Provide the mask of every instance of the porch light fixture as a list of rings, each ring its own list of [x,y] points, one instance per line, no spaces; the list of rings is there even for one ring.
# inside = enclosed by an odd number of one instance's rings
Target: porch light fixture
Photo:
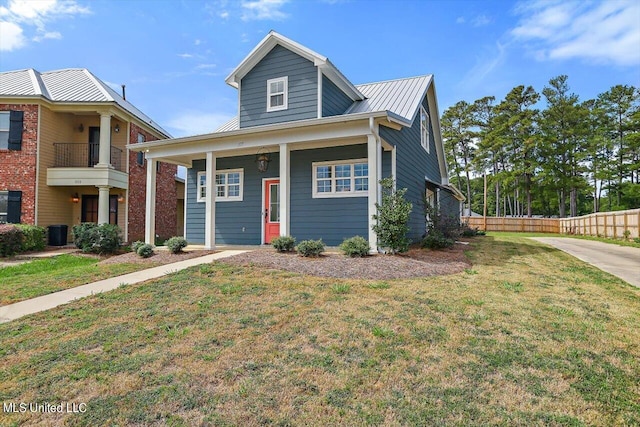
[[[76,193],[71,196],[71,201],[74,203],[78,203],[80,199],[79,200],[79,196],[78,193]]]
[[[78,126],[78,130],[81,134],[84,130],[84,127],[82,123]]]
[[[268,165],[271,160],[270,157],[270,153],[264,151],[263,152],[264,148],[261,148],[256,155],[256,161],[259,173],[265,173],[268,169]]]
[[[125,198],[123,194],[121,192],[118,196],[118,199],[117,199],[119,203],[123,203],[125,200]]]
[[[114,132],[117,133],[119,133],[120,129],[119,124],[116,124],[114,128]]]

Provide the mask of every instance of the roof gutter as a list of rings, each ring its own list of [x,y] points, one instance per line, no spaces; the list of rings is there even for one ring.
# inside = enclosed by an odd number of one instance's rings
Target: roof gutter
[[[352,114],[345,116],[335,116],[303,120],[245,128],[224,132],[217,132],[206,134],[170,139],[159,140],[140,143],[129,144],[125,147],[133,151],[146,151],[147,149],[182,143],[186,143],[197,142],[205,140],[218,139],[235,136],[249,135],[258,133],[278,131],[313,126],[318,126],[339,123],[345,123],[360,120],[380,118],[385,118],[391,122],[390,112],[384,111],[379,111],[377,112],[372,112]]]

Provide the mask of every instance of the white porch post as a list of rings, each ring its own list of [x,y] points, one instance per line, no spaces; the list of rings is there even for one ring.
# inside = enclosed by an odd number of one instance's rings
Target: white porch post
[[[106,167],[110,167],[111,159],[110,160],[111,142],[111,114],[107,114],[103,113],[100,118],[100,127],[99,150],[99,161],[96,166]]]
[[[369,242],[372,252],[377,252],[378,245],[377,239],[377,235],[372,228],[376,223],[372,216],[377,212],[375,205],[381,193],[379,190],[380,171],[378,167],[378,160],[380,149],[380,144],[374,135],[371,134],[367,136],[368,169],[369,173],[368,198],[369,238]]]
[[[290,235],[290,149],[289,145],[285,143],[280,143],[280,155],[279,159],[280,163],[280,169],[279,173],[280,177],[280,236],[286,236]]]
[[[98,189],[99,193],[98,204],[98,224],[109,224],[109,198],[110,186],[99,186]]]
[[[156,167],[157,161],[154,159],[147,159],[147,167],[146,198],[145,221],[145,243],[151,244],[155,244],[155,218],[156,196]]]
[[[215,186],[216,164],[216,158],[214,152],[206,152],[206,188],[205,211],[205,249],[215,249],[215,203],[216,191]]]

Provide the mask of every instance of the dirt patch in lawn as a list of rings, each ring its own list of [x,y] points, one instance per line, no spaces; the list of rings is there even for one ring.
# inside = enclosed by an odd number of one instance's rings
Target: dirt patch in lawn
[[[156,250],[153,255],[148,258],[143,258],[133,252],[129,252],[119,255],[112,256],[99,262],[98,265],[104,265],[124,263],[133,264],[148,264],[151,266],[155,266],[168,264],[185,260],[218,252],[213,250],[199,250],[183,252],[176,254],[171,253],[165,250]]]
[[[279,269],[308,275],[326,277],[345,278],[380,279],[396,279],[421,277],[452,274],[463,271],[471,266],[471,262],[467,258],[463,252],[470,247],[462,244],[457,244],[452,248],[439,251],[417,248],[411,248],[407,253],[399,255],[374,255],[362,258],[351,258],[339,253],[328,253],[316,258],[309,258],[301,257],[294,253],[278,253],[274,250],[262,250],[252,251],[226,258],[223,262],[241,265],[253,265],[273,269]]]

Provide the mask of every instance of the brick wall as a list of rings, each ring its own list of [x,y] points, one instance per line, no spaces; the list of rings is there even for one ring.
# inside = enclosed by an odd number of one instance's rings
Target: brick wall
[[[21,151],[0,150],[0,191],[22,191],[21,222],[27,224],[35,224],[35,218],[36,163],[38,120],[38,106],[31,104],[0,104],[0,111],[20,110],[24,112],[22,142]]]
[[[167,238],[176,235],[177,209],[177,200],[175,176],[177,172],[177,166],[165,163],[161,163],[157,174],[156,185],[156,234],[163,238]],[[144,240],[146,195],[146,159],[143,166],[137,165],[137,152],[129,152],[129,241]],[[131,122],[130,131],[130,140],[133,144],[138,142],[138,133],[145,135],[145,141],[151,141],[159,139]]]

